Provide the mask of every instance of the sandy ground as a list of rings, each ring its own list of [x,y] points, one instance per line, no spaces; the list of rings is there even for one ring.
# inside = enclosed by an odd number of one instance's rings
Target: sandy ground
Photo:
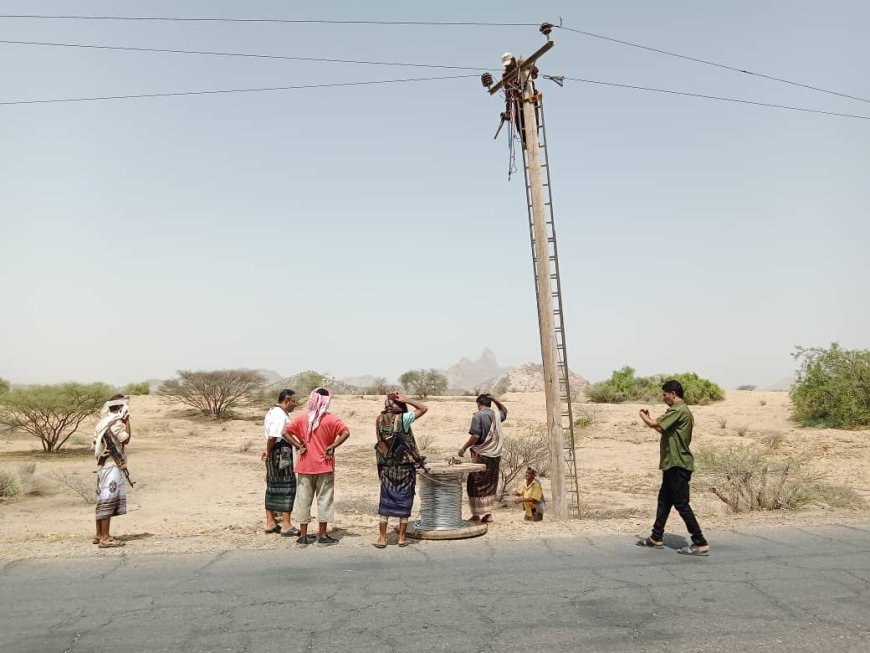
[[[124,549],[101,551],[89,542],[94,528],[92,507],[60,480],[63,476],[89,489],[95,485],[94,463],[88,448],[93,424],[83,424],[80,434],[61,454],[43,455],[37,440],[25,435],[4,435],[0,441],[0,469],[19,471],[24,464],[36,462],[36,470],[26,485],[31,493],[0,501],[0,558],[81,556],[123,553],[195,552],[239,548],[295,548],[294,541],[263,533],[264,469],[259,457],[263,447],[262,414],[252,412],[243,419],[216,422],[200,418],[160,397],[137,397],[132,400],[133,438],[128,461],[136,486],[128,495],[128,514],[113,520],[112,533],[129,541]],[[603,405],[583,404],[574,409],[594,416],[594,425],[579,431],[578,460],[584,519],[560,522],[525,523],[519,508],[513,505],[497,511],[486,538],[517,540],[546,536],[605,533],[646,534],[653,518],[659,479],[657,434],[640,424],[637,404]],[[696,423],[693,447],[777,441],[781,452],[797,455],[829,482],[849,486],[870,500],[870,432],[801,428],[789,420],[788,394],[729,391],[727,400],[711,406],[693,407]],[[335,398],[332,410],[348,422],[353,436],[337,453],[336,528],[344,546],[366,546],[376,537],[378,485],[373,455],[373,422],[383,399],[375,397],[343,396]],[[711,542],[717,530],[753,524],[792,526],[867,519],[867,510],[828,509],[822,506],[800,511],[733,515],[716,497],[695,490],[692,503]],[[474,406],[472,398],[453,397],[428,399],[430,411],[414,428],[419,439],[431,439],[428,454],[432,461],[443,461],[462,445]],[[544,395],[515,393],[504,397],[510,412],[507,434],[520,436],[544,421]],[[674,513],[669,531],[683,532],[683,525]],[[664,405],[650,407],[655,415],[663,411]]]

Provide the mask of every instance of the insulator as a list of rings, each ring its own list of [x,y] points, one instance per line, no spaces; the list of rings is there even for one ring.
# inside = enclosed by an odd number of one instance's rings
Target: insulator
[[[494,82],[492,74],[488,72],[481,75],[481,82],[484,87],[489,88],[493,85]]]
[[[552,30],[555,26],[553,24],[545,22],[541,24],[539,30],[541,33],[549,38],[550,34]]]

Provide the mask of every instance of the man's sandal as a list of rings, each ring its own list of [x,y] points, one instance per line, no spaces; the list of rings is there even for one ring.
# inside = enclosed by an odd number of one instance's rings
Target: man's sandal
[[[636,541],[636,545],[640,547],[658,549],[664,549],[664,542],[657,542],[648,537]]]
[[[108,538],[108,539],[100,541],[97,548],[112,548],[121,547],[125,546],[125,542],[112,538]]]
[[[694,545],[691,545],[678,549],[677,553],[692,556],[709,556],[709,550],[701,550],[698,546]]]

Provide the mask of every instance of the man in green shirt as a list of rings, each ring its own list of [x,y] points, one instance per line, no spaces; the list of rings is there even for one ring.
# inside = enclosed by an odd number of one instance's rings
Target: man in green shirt
[[[690,448],[694,420],[691,412],[683,399],[684,389],[677,380],[668,380],[662,386],[663,400],[669,407],[665,413],[655,421],[651,418],[647,409],[640,410],[640,416],[644,423],[661,434],[660,447],[660,468],[664,474],[658,497],[657,513],[651,536],[638,541],[638,546],[662,549],[665,525],[672,507],[676,509],[687,526],[693,544],[678,550],[680,554],[705,556],[709,554],[709,547],[689,503],[690,492],[689,485],[695,463]]]

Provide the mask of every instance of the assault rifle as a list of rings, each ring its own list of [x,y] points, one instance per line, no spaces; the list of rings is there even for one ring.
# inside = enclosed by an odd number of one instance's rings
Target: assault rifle
[[[107,449],[115,464],[118,468],[122,470],[131,487],[135,485],[131,479],[126,460],[123,455],[118,449],[112,436],[108,426],[103,432],[102,437]]]

